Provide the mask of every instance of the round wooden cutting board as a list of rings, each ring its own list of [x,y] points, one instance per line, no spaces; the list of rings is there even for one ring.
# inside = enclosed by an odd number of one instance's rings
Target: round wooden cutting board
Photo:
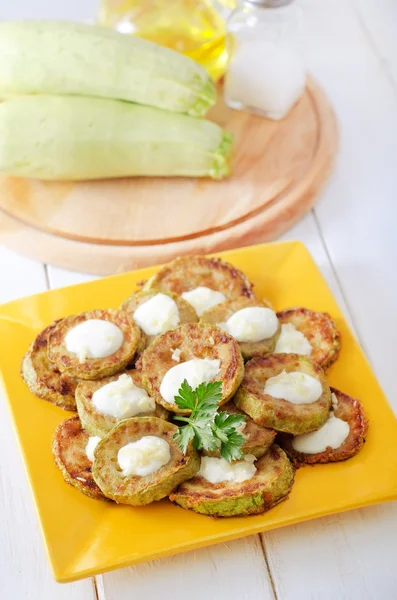
[[[30,257],[62,267],[99,274],[113,273],[163,262],[179,254],[211,252],[273,239],[289,228],[309,210],[330,173],[337,146],[337,129],[335,117],[326,97],[311,79],[305,94],[285,119],[277,122],[229,109],[221,101],[207,116],[235,134],[235,151],[231,177],[222,181],[193,178],[134,178],[88,182],[48,182],[0,176],[0,241]]]

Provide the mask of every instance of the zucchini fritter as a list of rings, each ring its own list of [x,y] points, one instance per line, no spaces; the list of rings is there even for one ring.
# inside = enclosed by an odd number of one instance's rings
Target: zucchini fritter
[[[279,311],[277,315],[281,324],[291,323],[295,328],[303,333],[313,348],[309,357],[311,361],[325,370],[337,359],[340,351],[340,332],[338,331],[334,322],[328,313],[322,312],[317,312],[300,307]]]
[[[180,324],[192,322],[197,322],[198,318],[194,309],[190,304],[179,295],[174,293],[161,291],[161,293],[170,297],[176,304],[179,312]],[[122,304],[120,308],[132,317],[139,306],[143,304],[160,292],[156,290],[152,290],[136,292],[127,298]],[[156,336],[152,335],[146,335],[146,347],[154,340]]]
[[[52,403],[66,410],[76,411],[75,391],[78,381],[65,373],[60,373],[53,364],[48,360],[48,341],[50,333],[53,331],[59,321],[56,321],[51,324],[38,335],[31,345],[29,350],[24,357],[21,366],[21,373],[22,377],[29,388],[35,395]]]
[[[218,304],[203,313],[200,319],[200,323],[206,324],[217,325],[224,323],[236,312],[244,308],[257,307],[269,308],[269,305],[254,299],[241,297]],[[280,325],[278,330],[272,337],[256,342],[238,342],[240,347],[241,352],[244,359],[248,360],[256,356],[264,356],[273,352],[280,332]]]
[[[311,362],[308,358],[295,354],[274,354],[267,357],[253,359],[246,364],[244,379],[234,399],[237,406],[243,410],[259,425],[273,429],[297,435],[318,429],[325,423],[329,415],[331,404],[331,393],[321,368]],[[306,404],[295,404],[283,399],[277,399],[263,392],[267,379],[279,375],[284,369],[286,372],[297,371],[303,372],[319,380],[323,389],[323,393],[317,401]]]
[[[362,405],[358,400],[353,398],[334,388],[331,388],[331,393],[335,394],[337,401],[337,405],[333,408],[334,416],[348,423],[350,430],[348,437],[345,440],[338,448],[333,449],[329,447],[323,452],[315,454],[302,453],[295,450],[292,444],[293,436],[285,435],[280,436],[280,443],[291,459],[296,468],[308,464],[324,463],[342,461],[347,459],[358,453],[363,446],[368,428],[368,422],[365,417]]]
[[[172,292],[180,294],[200,286],[208,287],[213,290],[222,292],[228,299],[242,297],[254,297],[251,284],[244,273],[220,258],[200,256],[184,256],[176,259],[163,267],[144,284],[143,290],[155,289],[159,291]]]
[[[200,464],[199,456],[190,442],[185,456],[173,438],[178,429],[175,425],[161,419],[146,417],[139,417],[123,420],[100,441],[95,451],[95,459],[92,467],[94,479],[105,495],[119,503],[129,504],[135,506],[148,504],[168,496],[174,488],[184,481],[192,477],[198,472]],[[171,457],[170,461],[153,474],[145,476],[124,476],[119,468],[117,458],[119,449],[128,444],[136,441],[145,436],[157,436],[167,441],[170,447]]]
[[[169,411],[180,414],[189,414],[189,411],[179,409],[175,404],[171,404],[164,399],[160,393],[161,383],[167,371],[179,364],[195,358],[220,359],[220,371],[215,380],[222,381],[222,397],[220,405],[226,403],[235,393],[242,380],[244,372],[244,366],[242,356],[237,342],[228,334],[217,327],[208,325],[188,323],[157,337],[141,356],[141,368],[144,384],[149,393],[157,403],[162,405]],[[178,362],[173,359],[175,351],[179,351]]]
[[[77,387],[76,392],[76,403],[79,416],[84,429],[92,435],[96,435],[102,437],[108,433],[121,420],[113,416],[103,414],[97,410],[92,400],[94,392],[109,383],[118,379],[122,373],[120,373],[95,381],[81,381]],[[156,405],[155,411],[147,413],[141,413],[136,416],[155,416],[167,420],[169,414],[162,406]],[[141,373],[136,370],[130,370],[124,372],[132,378],[134,384],[138,387],[143,387]]]
[[[89,438],[89,434],[83,430],[78,415],[61,422],[55,431],[52,443],[52,450],[56,464],[61,471],[63,477],[66,482],[80,490],[84,494],[95,499],[104,499],[105,497],[95,482],[91,470],[92,464],[86,454],[86,446]]]
[[[247,415],[241,410],[237,408],[232,400],[225,405],[220,409],[230,414],[241,414],[246,417],[245,426],[242,431],[242,435],[247,439],[241,448],[243,453],[252,455],[259,458],[265,454],[273,443],[276,436],[276,431],[259,426]],[[207,451],[203,450],[202,455],[209,456],[220,457],[220,451]]]
[[[255,463],[257,471],[251,479],[238,483],[233,483],[226,481],[220,483],[212,484],[201,476],[197,476],[179,486],[177,490],[170,495],[170,500],[185,508],[199,513],[216,517],[246,516],[265,512],[286,498],[292,486],[294,479],[294,469],[285,452],[276,445],[273,445],[268,452]]]
[[[145,336],[130,317],[122,311],[111,309],[106,310],[99,309],[69,316],[59,321],[54,329],[50,332],[48,354],[50,359],[60,371],[74,377],[82,379],[96,380],[121,371],[130,363],[135,355],[143,346]],[[82,364],[76,355],[67,350],[65,340],[67,333],[76,326],[91,319],[95,319],[109,321],[118,327],[123,333],[124,338],[121,347],[111,355],[103,358],[87,358]]]

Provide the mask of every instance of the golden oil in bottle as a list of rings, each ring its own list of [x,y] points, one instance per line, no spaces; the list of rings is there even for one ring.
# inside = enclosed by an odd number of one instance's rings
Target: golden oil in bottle
[[[235,0],[101,0],[99,24],[111,27],[123,33],[130,33],[183,53],[201,64],[207,69],[215,80],[219,79],[225,72],[227,62],[226,43],[226,27],[225,22],[228,10],[234,8]]]

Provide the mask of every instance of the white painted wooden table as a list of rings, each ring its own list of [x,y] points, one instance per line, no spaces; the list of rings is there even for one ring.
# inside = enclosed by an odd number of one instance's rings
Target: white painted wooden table
[[[397,0],[301,0],[305,18],[307,56],[311,71],[321,83],[334,104],[340,124],[341,148],[337,165],[331,181],[314,210],[284,238],[302,240],[308,247],[353,326],[391,403],[397,413],[395,351],[397,340],[397,236]],[[4,403],[0,401],[0,599],[5,600],[126,600],[142,597],[146,600],[168,599],[267,600],[397,600],[397,504],[381,505],[321,519],[131,568],[72,584],[60,585],[53,582],[46,561],[26,480]],[[0,247],[0,302],[52,288],[89,280],[87,276],[32,262]],[[77,19],[90,18],[96,11],[97,0],[0,0],[0,19],[47,17]]]

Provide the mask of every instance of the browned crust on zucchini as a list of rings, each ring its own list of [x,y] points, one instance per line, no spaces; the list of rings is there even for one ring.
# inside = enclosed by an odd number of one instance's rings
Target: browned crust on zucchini
[[[313,464],[335,462],[346,460],[357,454],[364,444],[368,428],[368,422],[364,413],[363,407],[360,401],[332,387],[331,392],[335,394],[338,401],[338,405],[334,412],[335,416],[349,424],[350,432],[348,436],[341,446],[335,449],[329,448],[323,452],[315,454],[309,454],[297,452],[292,445],[292,441],[293,437],[288,435],[280,435],[280,444],[287,453],[295,466],[297,468],[306,464]]]
[[[210,516],[217,517],[245,516],[263,513],[287,498],[294,481],[294,469],[285,452],[276,445],[273,445],[266,454],[256,462],[257,472],[251,479],[238,483],[224,482],[213,484],[201,477],[197,476],[181,485],[170,496],[170,500],[185,508]]]
[[[152,417],[137,417],[122,421],[108,434],[99,443],[95,451],[95,460],[93,466],[93,477],[106,496],[120,503],[129,504],[136,506],[148,504],[166,497],[176,487],[184,481],[194,476],[199,471],[200,459],[198,454],[190,442],[185,455],[172,437],[179,431],[176,426],[164,420]],[[157,436],[168,442],[171,456],[170,461],[153,474],[145,476],[124,476],[119,468],[117,458],[120,448],[145,436]]]
[[[124,373],[130,376],[137,387],[144,388],[141,373],[136,370],[131,370],[94,381],[81,381],[77,387],[76,392],[76,400],[78,413],[84,429],[92,435],[96,435],[102,437],[108,433],[120,420],[114,417],[98,412],[92,400],[95,392],[102,387],[113,381],[115,381]],[[152,412],[142,413],[136,416],[154,416],[168,420],[168,413],[162,406],[156,405],[156,409]]]
[[[60,470],[65,481],[69,484],[75,487],[84,494],[95,499],[105,499],[103,494],[95,482],[91,470],[92,464],[86,454],[85,449],[89,438],[89,434],[83,430],[78,416],[75,416],[60,423],[56,429],[53,437],[52,446],[52,450],[56,464]]]
[[[329,415],[331,404],[331,393],[327,382],[321,368],[314,364],[305,356],[294,354],[275,354],[262,358],[254,358],[246,364],[244,379],[234,399],[236,405],[247,413],[257,424],[262,426],[296,435],[318,429],[325,423]],[[284,370],[288,372],[295,371],[301,371],[318,378],[322,386],[323,394],[317,401],[309,404],[294,404],[282,399],[276,399],[269,395],[264,393],[264,387],[267,379],[279,374]]]
[[[81,379],[99,379],[121,371],[130,363],[135,355],[141,348],[144,343],[145,336],[130,317],[122,311],[111,309],[106,310],[99,309],[69,316],[61,320],[51,332],[49,338],[49,358],[56,366],[62,372]],[[109,321],[121,329],[124,335],[123,345],[114,353],[106,358],[87,358],[85,362],[80,364],[78,357],[66,349],[65,340],[66,334],[77,325],[91,319],[96,319]]]
[[[180,414],[189,414],[189,411],[179,409],[176,405],[170,404],[161,397],[160,390],[160,385],[167,371],[178,364],[196,358],[220,359],[220,372],[216,379],[222,382],[222,397],[220,405],[224,404],[233,396],[241,382],[244,372],[244,366],[242,356],[237,342],[228,334],[217,327],[193,323],[188,323],[157,337],[142,355],[140,365],[144,384],[149,393],[155,400],[169,411]],[[172,361],[172,354],[175,349],[181,349],[180,363]]]
[[[176,259],[163,267],[153,276],[146,283],[143,289],[154,289],[172,292],[180,294],[200,286],[204,286],[221,292],[228,298],[235,298],[243,296],[248,297],[254,297],[253,290],[253,286],[244,273],[225,261],[216,257],[194,256],[184,256]]]
[[[29,350],[24,357],[21,366],[21,375],[31,391],[35,395],[56,405],[66,410],[72,411],[76,411],[75,392],[78,381],[65,373],[61,374],[54,364],[49,361],[47,353],[49,336],[56,326],[59,321],[55,321],[38,334],[38,335],[31,345]]]
[[[233,299],[216,305],[203,313],[199,322],[205,324],[218,325],[225,322],[236,312],[242,309],[249,307],[271,308],[268,304],[252,298],[240,297],[242,298]],[[242,354],[244,359],[248,360],[256,356],[264,356],[273,352],[280,333],[280,324],[277,331],[272,337],[256,342],[238,342]]]
[[[341,335],[337,328],[335,323],[329,314],[325,312],[317,312],[301,307],[297,307],[284,310],[277,313],[277,315],[281,324],[291,323],[297,329],[303,333],[313,348],[309,358],[315,363],[323,369],[330,367],[332,363],[336,361],[339,355],[341,344]]]

